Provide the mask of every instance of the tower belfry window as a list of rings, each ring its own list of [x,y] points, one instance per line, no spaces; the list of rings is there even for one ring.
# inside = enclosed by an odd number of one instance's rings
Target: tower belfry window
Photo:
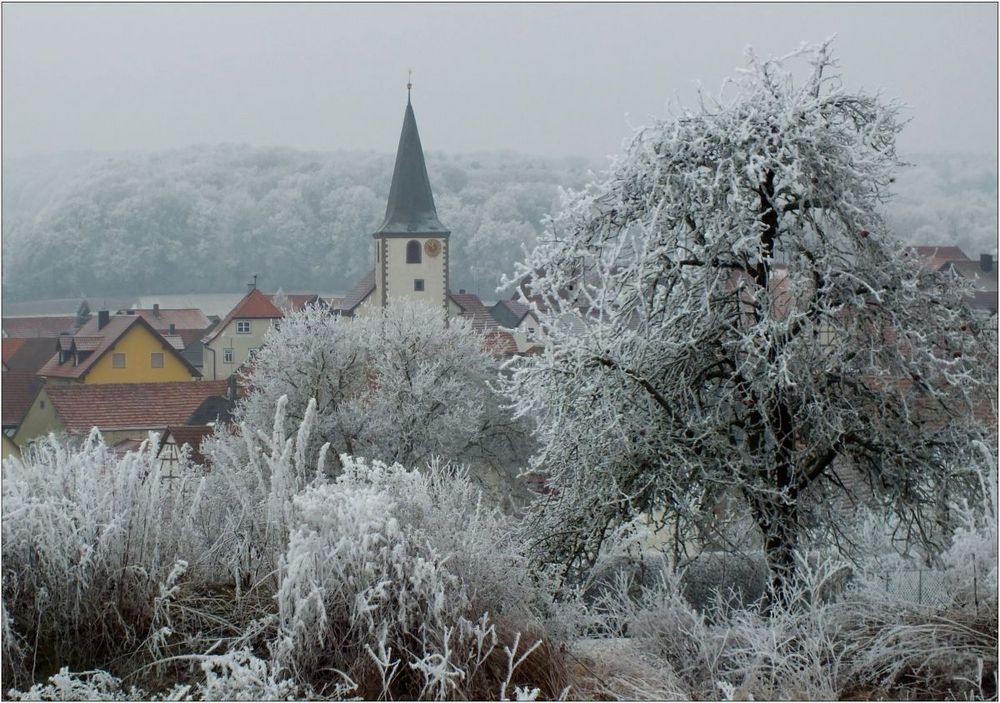
[[[412,240],[407,243],[406,256],[406,261],[408,264],[421,263],[421,244],[416,240]]]

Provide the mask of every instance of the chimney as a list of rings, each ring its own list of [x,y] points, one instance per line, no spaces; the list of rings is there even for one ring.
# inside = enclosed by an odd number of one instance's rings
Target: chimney
[[[461,294],[465,294],[466,292],[466,290],[464,289],[459,289],[459,293]]]
[[[160,315],[160,307],[158,303],[154,303],[153,306],[153,315],[158,318]]]
[[[983,272],[991,272],[993,269],[993,264],[992,255],[988,254],[981,254],[980,259],[980,267]]]
[[[169,334],[172,335],[176,334],[176,332],[175,323],[170,323],[169,328]]]
[[[110,318],[110,314],[108,310],[100,310],[98,314],[98,329],[103,329],[109,322]]]

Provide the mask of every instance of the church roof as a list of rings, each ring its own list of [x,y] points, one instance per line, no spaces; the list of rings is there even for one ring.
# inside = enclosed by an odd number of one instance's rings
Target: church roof
[[[368,272],[350,292],[331,307],[341,313],[353,314],[353,312],[375,289],[375,271],[373,269]]]
[[[448,234],[447,230],[439,220],[437,215],[412,106],[408,99],[387,204],[385,219],[375,232],[376,236],[384,234],[433,233]]]

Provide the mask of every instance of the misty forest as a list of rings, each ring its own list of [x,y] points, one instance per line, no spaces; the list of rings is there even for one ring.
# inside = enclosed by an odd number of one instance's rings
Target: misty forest
[[[997,470],[996,163],[987,156],[896,153],[896,138],[907,129],[901,106],[879,93],[846,89],[829,41],[774,60],[751,52],[724,90],[637,129],[606,162],[494,152],[454,155],[422,151],[409,103],[397,155],[224,145],[151,153],[73,153],[3,161],[3,300],[90,298],[72,330],[53,338],[27,413],[13,440],[55,414],[63,423],[3,452],[2,660],[4,697],[17,700],[997,700]],[[184,377],[162,388],[217,388],[214,420],[188,445],[183,421],[124,438],[122,427],[78,420],[100,367],[101,335],[122,328],[154,338],[148,374],[110,401],[118,414],[172,362]],[[246,292],[235,312],[205,330],[197,369],[150,323],[168,310],[97,315],[100,295]],[[371,270],[405,250],[404,267],[444,265],[443,309],[423,303],[439,283],[422,273],[399,294],[388,262],[353,302],[341,297]],[[211,347],[230,325],[246,336],[270,319],[266,332],[225,375],[208,375],[240,350]],[[960,247],[972,260],[934,267],[916,246]],[[331,295],[297,307],[246,286],[255,273],[263,290]],[[102,374],[133,372],[134,348],[120,341]],[[4,332],[4,386],[18,372]],[[497,323],[479,298],[518,313]],[[978,305],[988,273],[993,278],[992,308]],[[165,431],[176,437],[177,454],[164,460]]]
[[[392,155],[354,152],[308,153],[287,149],[229,145],[150,154],[71,154],[4,160],[3,295],[10,301],[45,298],[240,291],[255,271],[269,290],[344,292],[371,266],[365,238],[382,220],[392,169]],[[427,164],[439,216],[454,231],[453,287],[472,290],[485,299],[494,299],[502,278],[542,232],[543,218],[561,208],[561,190],[578,190],[607,164],[583,159],[556,159],[497,152],[454,157],[428,150]],[[995,160],[971,155],[905,154],[886,212],[892,231],[906,243],[932,242],[958,246],[971,255],[996,252],[997,173]]]

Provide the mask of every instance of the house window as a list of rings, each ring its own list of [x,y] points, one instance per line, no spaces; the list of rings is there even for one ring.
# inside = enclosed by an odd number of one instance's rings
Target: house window
[[[417,264],[421,263],[421,244],[416,240],[412,240],[407,243],[406,263],[411,264]]]
[[[251,334],[251,320],[238,320],[236,323],[236,330],[237,334]]]
[[[164,368],[164,355],[161,351],[160,353],[155,352],[151,354],[151,368]]]
[[[120,369],[126,368],[126,355],[123,353],[114,353],[112,356],[112,362],[113,368]]]
[[[223,362],[227,364],[233,364],[233,348],[225,348],[223,351]]]
[[[424,291],[424,279],[414,279],[414,291],[420,292]]]
[[[528,327],[527,330],[526,339],[529,341],[534,341],[536,337],[536,327]]]

